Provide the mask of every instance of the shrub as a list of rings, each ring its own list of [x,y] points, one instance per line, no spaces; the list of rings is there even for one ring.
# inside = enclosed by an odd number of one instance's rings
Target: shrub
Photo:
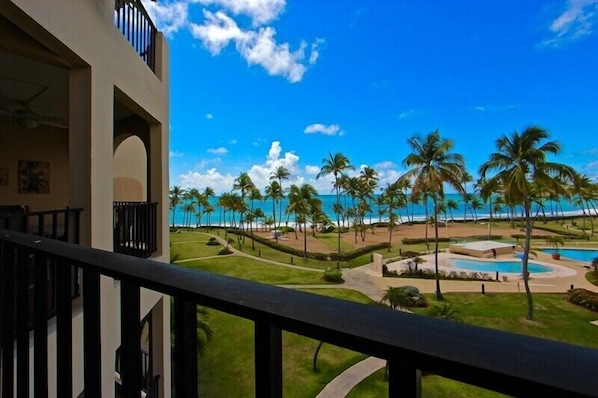
[[[329,282],[338,283],[342,283],[343,281],[342,276],[342,272],[339,270],[328,267],[324,272],[324,280]]]
[[[412,302],[411,306],[418,307],[427,307],[428,303],[417,287],[408,285],[400,286],[399,289],[403,291],[410,299]]]
[[[233,251],[227,247],[223,247],[219,250],[218,255],[228,255],[233,253]]]
[[[206,245],[212,246],[216,246],[220,245],[220,244],[215,237],[210,237]]]
[[[568,301],[574,304],[582,306],[598,313],[598,293],[593,292],[585,289],[580,288],[576,288],[568,291]]]

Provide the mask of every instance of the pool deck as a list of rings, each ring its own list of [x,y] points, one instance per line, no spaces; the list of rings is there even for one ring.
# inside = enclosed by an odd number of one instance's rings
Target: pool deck
[[[538,251],[534,262],[555,268],[555,272],[532,274],[529,283],[532,292],[555,293],[564,293],[573,286],[577,288],[583,288],[598,292],[598,287],[591,284],[584,278],[590,264],[565,259],[553,260],[551,254]],[[487,293],[498,292],[524,292],[523,279],[520,274],[504,274],[507,278],[503,280],[502,272],[499,276],[500,281],[473,281],[441,280],[441,292],[481,292],[483,283]],[[371,283],[375,285],[382,291],[391,286],[413,285],[419,288],[421,292],[430,293],[435,292],[435,279],[404,278],[382,277],[379,270],[375,270],[374,265],[363,266],[361,271],[367,273]],[[447,258],[461,258],[479,261],[494,261],[493,259],[487,260],[449,253],[439,253],[439,269],[447,271],[456,269],[444,265]],[[428,254],[420,257],[426,261],[419,265],[420,269],[434,269],[434,254]],[[497,256],[497,260],[519,260],[513,254]],[[389,270],[398,269],[405,260],[399,262],[388,264]]]

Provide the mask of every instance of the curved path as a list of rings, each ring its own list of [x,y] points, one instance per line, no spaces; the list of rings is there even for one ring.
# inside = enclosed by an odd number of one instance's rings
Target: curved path
[[[315,398],[333,398],[344,397],[358,384],[373,373],[385,366],[386,360],[374,357],[369,357],[347,369],[330,382],[324,388]]]

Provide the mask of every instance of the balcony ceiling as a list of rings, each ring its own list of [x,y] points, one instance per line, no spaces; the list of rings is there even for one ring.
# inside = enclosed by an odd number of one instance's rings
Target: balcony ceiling
[[[25,125],[24,120],[34,120],[38,124],[68,129],[69,107],[69,64],[5,18],[0,15],[0,117],[13,119],[15,123]],[[116,100],[114,109],[115,120],[130,118],[134,113]]]

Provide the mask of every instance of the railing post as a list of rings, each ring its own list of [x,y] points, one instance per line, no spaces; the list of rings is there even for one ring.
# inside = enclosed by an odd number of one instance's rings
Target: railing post
[[[141,349],[140,302],[140,287],[127,280],[121,280],[121,376],[124,398],[140,398],[142,368],[141,365]]]
[[[0,277],[1,291],[0,296],[2,300],[0,309],[1,313],[2,327],[2,381],[10,380],[12,382],[2,382],[2,397],[13,397],[14,393],[14,388],[12,380],[14,379],[14,345],[13,341],[14,331],[14,302],[15,250],[11,245],[3,244],[0,248]]]
[[[47,327],[48,305],[48,260],[41,253],[35,254],[34,287],[34,393],[35,397],[48,397],[48,344],[47,337],[48,331]]]
[[[56,312],[57,346],[56,364],[57,370],[57,397],[72,397],[72,313],[71,280],[71,265],[60,261],[56,261]]]
[[[86,398],[99,398],[102,396],[101,383],[101,347],[100,328],[101,324],[100,313],[100,279],[98,271],[87,270],[83,270],[83,300],[84,318],[83,329],[84,361],[84,386]]]
[[[262,397],[271,398],[282,397],[282,333],[279,328],[275,328],[266,322],[261,320],[256,320],[254,336],[255,342],[255,379],[256,397]]]
[[[197,312],[196,305],[180,296],[176,296],[174,300],[175,340],[174,354],[175,360],[175,373],[174,371],[176,396],[185,397],[198,397],[198,380],[197,327]]]
[[[17,258],[17,267],[16,271],[17,281],[16,307],[17,323],[16,337],[17,347],[17,397],[29,397],[29,298],[29,280],[28,271],[31,259],[29,255],[24,248],[19,248]]]
[[[413,366],[410,362],[409,358],[403,357],[404,358],[390,359],[388,361],[388,371],[389,397],[408,397],[421,398],[421,371]]]

